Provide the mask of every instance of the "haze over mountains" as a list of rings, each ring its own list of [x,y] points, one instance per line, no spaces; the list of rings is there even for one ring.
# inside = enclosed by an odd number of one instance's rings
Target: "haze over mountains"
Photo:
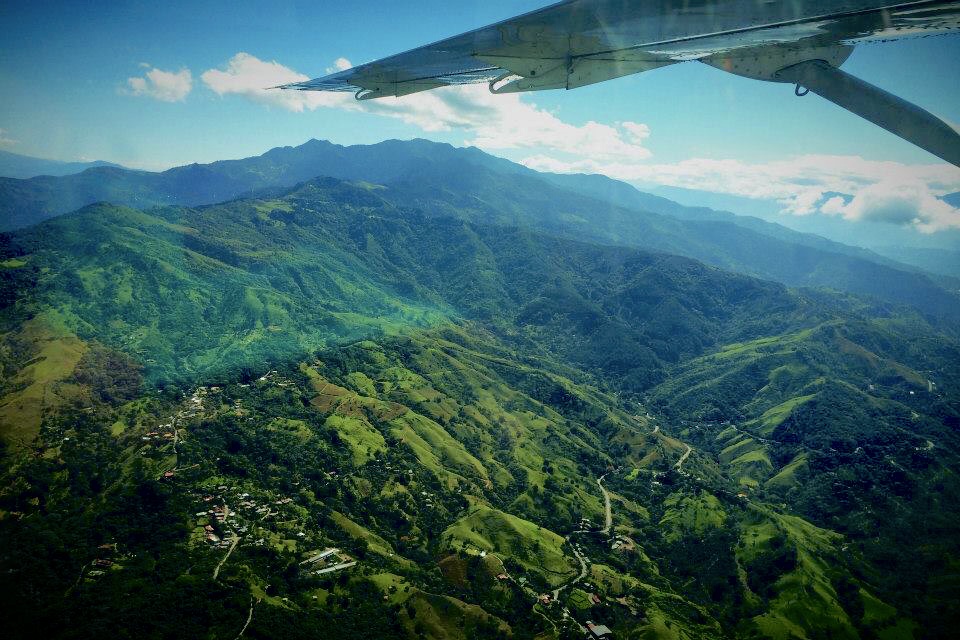
[[[150,173],[98,167],[70,177],[4,181],[4,206],[48,218],[0,236],[0,575],[0,602],[11,637],[230,637],[287,638],[583,638],[587,620],[604,624],[619,638],[949,638],[959,622],[960,335],[955,294],[933,278],[855,249],[758,221],[685,208],[597,176],[546,176],[476,151],[417,141],[348,148],[315,141],[252,158]]]
[[[0,179],[0,215],[7,230],[23,227],[95,202],[104,201],[141,208],[172,204],[192,206],[217,202],[265,190],[288,187],[320,175],[390,186],[393,202],[418,208],[430,216],[452,216],[474,222],[528,227],[563,236],[651,249],[692,257],[712,265],[778,281],[791,286],[823,286],[913,305],[935,316],[960,317],[959,281],[937,277],[865,250],[794,231],[753,218],[688,207],[641,192],[628,185],[599,176],[542,174],[472,148],[460,149],[423,140],[383,142],[375,145],[344,147],[315,139],[300,146],[275,148],[258,157],[178,167],[158,174],[106,166],[63,177],[39,177],[28,180]]]
[[[61,176],[75,174],[90,168],[107,166],[112,167],[119,167],[120,165],[105,161],[75,162],[69,162],[31,157],[0,150],[0,177],[17,178],[24,179],[39,176]]]
[[[945,229],[933,234],[924,233],[914,228],[881,222],[857,221],[826,215],[798,216],[781,212],[782,204],[774,200],[760,200],[699,190],[660,186],[650,187],[650,192],[692,207],[709,207],[718,211],[735,211],[740,216],[751,216],[786,226],[791,229],[848,244],[855,244],[892,259],[939,274],[960,277],[960,229]],[[940,199],[955,208],[960,206],[960,192],[944,194]],[[850,194],[831,193],[846,199],[851,199]]]

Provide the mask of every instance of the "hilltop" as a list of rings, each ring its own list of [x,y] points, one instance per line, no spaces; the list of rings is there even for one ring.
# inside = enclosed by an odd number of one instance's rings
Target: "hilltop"
[[[396,205],[416,208],[431,217],[455,217],[472,223],[506,225],[596,243],[621,245],[682,255],[728,270],[777,281],[790,286],[825,287],[912,305],[933,318],[960,319],[960,299],[953,291],[956,285],[879,255],[750,218],[684,206],[640,192],[628,185],[598,176],[565,176],[542,174],[473,148],[462,149],[423,140],[395,141],[345,147],[314,139],[300,146],[276,148],[253,158],[183,166],[156,173],[108,167],[93,168],[76,175],[18,180],[0,178],[0,229],[18,229],[101,201],[143,209],[165,205],[200,206],[240,197],[281,195],[299,183],[320,177],[387,186]]]
[[[98,167],[110,167],[121,168],[120,165],[106,161],[70,162],[37,158],[0,150],[0,176],[9,178],[24,179],[40,176],[65,176],[80,173],[88,169]]]

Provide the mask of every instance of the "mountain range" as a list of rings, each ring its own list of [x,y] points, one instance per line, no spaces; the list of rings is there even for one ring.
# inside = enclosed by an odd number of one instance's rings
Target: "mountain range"
[[[960,266],[957,261],[957,248],[960,244],[960,229],[943,229],[930,235],[910,226],[895,225],[880,221],[852,220],[843,217],[819,215],[797,216],[782,212],[782,203],[775,200],[758,200],[741,196],[665,186],[650,186],[651,193],[697,208],[710,208],[723,212],[736,211],[739,218],[753,217],[785,226],[795,231],[815,235],[842,243],[853,244],[890,259],[935,273],[960,278]],[[943,194],[939,199],[956,208],[960,199],[960,192]],[[824,195],[823,200],[836,195],[849,202],[854,196],[848,193],[831,192]]]
[[[0,212],[6,229],[16,229],[102,200],[139,208],[174,204],[195,206],[277,189],[283,190],[317,175],[390,186],[394,201],[436,217],[452,216],[478,223],[521,226],[571,238],[650,249],[688,256],[715,266],[778,281],[791,286],[815,286],[875,296],[891,302],[911,304],[933,317],[960,318],[960,281],[930,274],[864,250],[793,231],[758,219],[687,207],[637,191],[632,186],[599,176],[542,174],[472,148],[460,149],[423,140],[344,147],[314,140],[300,146],[277,148],[257,157],[178,167],[158,174],[104,166],[66,177],[39,177],[28,180],[0,179]]]
[[[418,141],[345,148],[316,141],[253,158],[149,173],[98,167],[73,176],[5,182],[9,208],[27,191],[46,206],[79,206],[2,236],[0,247],[0,568],[0,605],[10,637],[500,638],[580,638],[595,623],[624,638],[948,638],[959,623],[956,524],[960,515],[960,351],[953,295],[941,281],[843,245],[719,213],[691,211],[599,177],[542,175],[477,151]]]
[[[80,173],[90,168],[103,167],[111,167],[120,168],[120,165],[106,161],[70,162],[37,158],[0,150],[0,176],[10,178],[26,179],[41,176],[62,176]]]

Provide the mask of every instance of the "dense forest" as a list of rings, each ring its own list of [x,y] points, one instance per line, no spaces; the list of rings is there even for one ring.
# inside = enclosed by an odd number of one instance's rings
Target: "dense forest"
[[[807,288],[727,270],[602,234],[578,238],[560,226],[544,229],[551,213],[545,203],[451,200],[463,185],[431,179],[403,185],[409,176],[380,176],[382,183],[315,178],[216,204],[143,207],[98,203],[3,236],[0,245],[0,568],[7,637],[486,638],[578,638],[607,629],[617,638],[947,638],[959,623],[960,347],[950,293],[921,276],[899,272],[911,293],[884,298],[863,291]],[[217,166],[235,177],[250,164]]]

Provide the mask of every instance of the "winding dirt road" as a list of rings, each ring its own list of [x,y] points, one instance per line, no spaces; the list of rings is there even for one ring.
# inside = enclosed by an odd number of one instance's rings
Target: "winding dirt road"
[[[603,495],[605,512],[605,524],[604,528],[598,531],[582,530],[578,530],[571,533],[564,538],[566,542],[570,545],[574,555],[578,561],[581,567],[580,574],[574,578],[553,590],[552,595],[553,599],[557,600],[561,591],[576,584],[584,579],[587,575],[589,570],[587,563],[576,547],[572,542],[573,535],[580,535],[598,533],[605,535],[609,535],[612,525],[612,508],[609,494],[603,485],[603,481],[607,474],[604,474],[597,479],[597,483]]]
[[[553,600],[557,600],[561,591],[576,584],[585,578],[588,573],[588,566],[583,557],[572,543],[570,536],[581,533],[590,533],[583,531],[575,531],[564,539],[571,547],[576,558],[580,564],[581,570],[579,575],[566,583],[557,587],[552,593]]]

